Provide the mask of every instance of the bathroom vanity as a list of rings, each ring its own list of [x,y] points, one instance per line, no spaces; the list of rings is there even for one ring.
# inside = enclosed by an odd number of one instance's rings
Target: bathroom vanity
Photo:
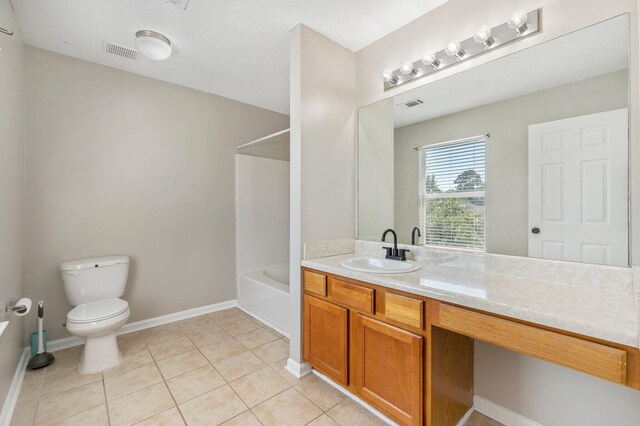
[[[636,389],[640,389],[640,351],[638,347],[638,318],[632,294],[552,283],[424,264],[422,271],[387,276],[350,271],[339,264],[350,254],[303,261],[304,304],[303,347],[305,360],[315,369],[355,394],[402,425],[455,425],[473,405],[474,340],[479,340]],[[598,306],[607,307],[614,304],[620,308],[615,312],[605,312],[599,317]],[[514,297],[514,292],[529,287],[526,297]]]

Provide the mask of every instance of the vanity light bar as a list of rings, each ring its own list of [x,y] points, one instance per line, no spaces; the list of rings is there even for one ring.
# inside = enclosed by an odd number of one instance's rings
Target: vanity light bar
[[[487,25],[483,25],[479,27],[473,37],[460,41],[454,40],[449,43],[446,48],[437,52],[427,51],[421,59],[413,62],[409,61],[404,62],[400,68],[394,71],[387,69],[382,72],[385,91],[434,73],[468,59],[537,33],[540,31],[540,8],[528,13],[524,10],[515,11],[512,16],[507,22],[492,28]]]

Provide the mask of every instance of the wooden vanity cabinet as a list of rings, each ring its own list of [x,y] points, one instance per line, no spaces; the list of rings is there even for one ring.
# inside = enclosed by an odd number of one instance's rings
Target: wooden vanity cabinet
[[[342,307],[309,295],[304,295],[304,314],[303,353],[305,360],[315,368],[340,384],[347,386],[348,382],[348,310]]]
[[[368,402],[374,407],[403,425],[455,426],[473,404],[474,340],[479,340],[636,389],[640,389],[640,349],[630,347],[515,319],[454,305],[404,292],[318,271],[304,269],[304,358],[315,368]]]
[[[423,337],[360,314],[355,315],[355,352],[354,356],[355,366],[355,387],[359,395],[400,423],[408,425],[422,425],[423,377]]]
[[[424,374],[426,339],[423,334],[424,301],[364,285],[353,281],[315,271],[305,270],[303,275],[304,303],[303,353],[305,360],[314,368],[347,388],[402,425],[424,425]]]

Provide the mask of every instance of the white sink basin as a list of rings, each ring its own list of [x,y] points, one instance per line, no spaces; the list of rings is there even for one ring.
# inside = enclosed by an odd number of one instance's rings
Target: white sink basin
[[[368,257],[352,257],[341,261],[341,266],[355,271],[385,274],[393,274],[406,273],[416,271],[421,268],[419,264],[411,260],[403,261],[392,260],[392,259]]]

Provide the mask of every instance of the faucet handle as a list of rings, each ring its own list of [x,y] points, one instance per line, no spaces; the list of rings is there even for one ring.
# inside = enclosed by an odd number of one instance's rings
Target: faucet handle
[[[393,247],[384,247],[382,248],[386,250],[386,257],[388,258],[393,256]]]
[[[406,253],[411,251],[408,249],[398,249],[398,256],[402,261],[406,261]]]

